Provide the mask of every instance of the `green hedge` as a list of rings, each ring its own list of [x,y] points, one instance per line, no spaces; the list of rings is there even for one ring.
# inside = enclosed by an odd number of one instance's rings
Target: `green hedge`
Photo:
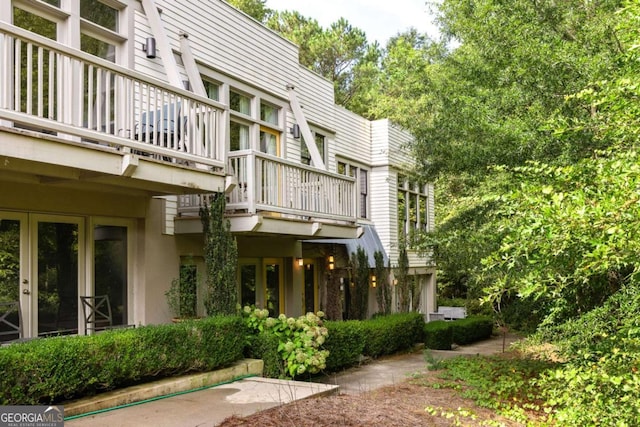
[[[358,363],[361,355],[373,357],[384,355],[411,348],[414,344],[422,342],[424,322],[421,313],[403,313],[384,316],[378,316],[370,320],[358,321],[354,320],[325,322],[329,332],[324,348],[330,352],[327,362],[327,371],[333,371],[352,366]]]
[[[90,336],[68,336],[29,341],[0,348],[0,405],[12,405],[49,404],[159,378],[194,372],[211,370],[228,365],[242,358],[247,328],[240,317],[218,317],[167,325],[147,326],[131,329],[113,330]]]
[[[250,335],[248,344],[245,351],[245,355],[249,358],[262,359],[264,364],[263,372],[263,376],[270,378],[283,378],[285,375],[284,361],[278,351],[278,347],[280,343],[280,339],[277,335],[264,331],[255,335]]]
[[[375,358],[384,355],[392,354],[412,347],[417,343],[423,341],[424,320],[422,315],[413,311],[412,313],[402,313],[376,317],[361,323],[365,334],[365,346],[362,354]]]
[[[329,350],[326,366],[327,371],[334,371],[339,369],[357,364],[365,346],[365,336],[362,321],[353,320],[351,321],[328,321],[324,323],[328,330],[328,336],[323,348]]]
[[[448,322],[446,321],[435,321],[427,323],[424,327],[425,341],[425,347],[430,349],[443,350],[450,350],[453,343],[460,345],[464,345],[490,338],[492,334],[493,326],[493,321],[490,317],[480,316],[473,316],[466,318]]]

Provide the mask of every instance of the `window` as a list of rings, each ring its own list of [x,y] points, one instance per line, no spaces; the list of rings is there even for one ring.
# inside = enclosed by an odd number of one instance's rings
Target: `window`
[[[232,151],[245,150],[250,148],[249,130],[249,126],[247,125],[232,121],[230,124],[230,150]]]
[[[325,140],[325,136],[321,134],[316,132],[311,132],[313,133],[316,146],[324,162],[326,163]],[[311,157],[306,144],[303,137],[301,137],[301,163],[308,165],[312,165]]]
[[[279,108],[263,102],[261,102],[260,107],[260,120],[274,125],[278,125],[279,121],[278,117],[279,113]]]
[[[260,150],[261,152],[277,156],[280,156],[279,133],[265,127],[261,127],[260,134]]]
[[[231,91],[230,94],[230,109],[239,113],[247,115],[251,115],[251,99],[247,96],[241,94],[237,92]]]
[[[427,186],[423,184],[409,181],[405,177],[399,176],[398,181],[398,227],[400,236],[405,237],[409,247],[415,244],[417,239],[421,233],[428,230],[428,195]]]
[[[57,30],[57,26],[56,22],[51,21],[43,17],[34,14],[20,8],[14,7],[13,10],[13,23],[17,26],[53,40],[56,40]]]
[[[97,0],[80,0],[80,17],[109,30],[116,32],[118,31],[118,10],[107,5]]]
[[[220,91],[220,86],[219,84],[206,79],[203,79],[203,83],[205,88],[205,90],[207,97],[214,100],[219,101]]]
[[[369,218],[368,211],[368,170],[352,164],[338,161],[337,168],[338,173],[355,178],[358,189],[359,199],[359,217],[364,218]]]

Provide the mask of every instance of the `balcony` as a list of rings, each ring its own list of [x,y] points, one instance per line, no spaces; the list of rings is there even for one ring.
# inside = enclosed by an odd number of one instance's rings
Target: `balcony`
[[[0,21],[0,130],[1,134],[0,155],[13,161],[6,162],[7,179],[33,178],[35,170],[49,182],[74,181],[74,185],[86,181],[128,189],[144,190],[153,195],[198,193],[216,191],[224,186],[225,154],[224,150],[225,106],[137,72],[117,65]]]
[[[227,216],[230,220],[232,231],[237,233],[258,234],[270,233],[283,235],[294,235],[303,238],[321,238],[332,237],[355,238],[358,232],[356,225],[357,215],[356,182],[354,178],[313,168],[260,152],[249,150],[231,152],[228,156],[228,170],[236,186],[227,195]],[[201,228],[199,221],[188,220],[195,218],[201,202],[200,196],[189,195],[180,197],[178,210],[184,221],[176,226],[177,232],[198,232]]]

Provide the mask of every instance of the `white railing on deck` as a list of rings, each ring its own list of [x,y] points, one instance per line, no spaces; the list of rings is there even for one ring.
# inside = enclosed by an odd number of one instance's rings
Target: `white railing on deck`
[[[72,48],[0,21],[0,123],[14,123],[19,127],[57,135],[62,138],[129,151],[163,160],[178,161],[182,164],[224,168],[224,153],[222,117],[224,106],[208,99]]]
[[[299,217],[321,218],[350,221],[355,221],[357,215],[356,184],[354,178],[313,168],[260,152],[245,150],[228,154],[228,173],[234,174],[238,185],[228,194],[227,211],[239,211],[254,214],[259,211],[274,212],[292,215]],[[200,204],[200,200],[195,196],[180,196],[180,207],[183,211],[196,210]]]

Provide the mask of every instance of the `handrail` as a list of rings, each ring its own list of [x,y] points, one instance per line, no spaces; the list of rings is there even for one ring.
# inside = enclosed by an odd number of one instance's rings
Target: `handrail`
[[[357,219],[356,185],[355,178],[318,169],[257,151],[246,150],[242,152],[229,153],[229,172],[235,176],[238,184],[229,194],[228,209],[243,209],[252,214],[260,210],[310,217],[322,217],[330,219],[353,221]]]
[[[0,21],[0,58],[7,66],[0,68],[0,119],[17,123],[24,127],[56,134],[61,138],[103,145],[165,160],[178,161],[186,167],[202,165],[224,169],[223,118],[227,106],[145,75]]]

